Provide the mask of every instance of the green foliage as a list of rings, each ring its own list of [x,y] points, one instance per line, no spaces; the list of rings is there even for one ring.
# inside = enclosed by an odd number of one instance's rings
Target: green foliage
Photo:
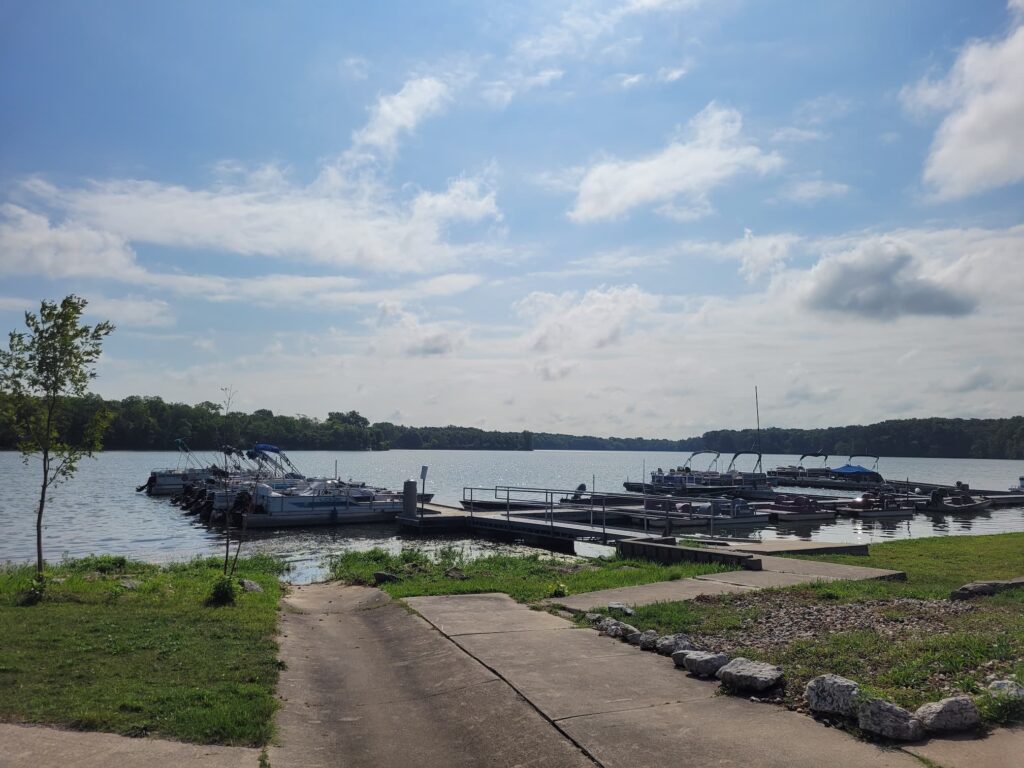
[[[977,698],[976,702],[984,720],[995,725],[1011,725],[1017,723],[1024,722],[1024,699],[1007,696],[995,696],[988,693]]]
[[[205,601],[206,605],[212,607],[220,607],[235,604],[236,592],[234,582],[232,578],[226,575],[222,575],[215,580]]]
[[[559,597],[602,589],[640,584],[732,570],[723,566],[689,563],[665,565],[643,560],[542,558],[538,555],[522,556],[494,555],[473,560],[467,558],[460,549],[448,547],[431,556],[417,549],[405,549],[395,555],[378,548],[364,552],[348,552],[332,558],[330,565],[333,578],[353,584],[373,584],[373,572],[383,571],[399,576],[397,581],[384,584],[380,587],[395,597],[427,595],[503,592],[522,602],[532,602],[551,597]]]
[[[264,557],[239,560],[238,575],[260,583],[264,592],[240,593],[233,608],[213,611],[202,603],[220,577],[220,560],[212,558],[161,566],[127,560],[114,568],[116,558],[91,558],[63,563],[46,569],[47,588],[40,602],[30,610],[16,607],[17,592],[33,577],[31,567],[0,566],[0,721],[22,721],[133,735],[151,734],[194,742],[260,746],[268,743],[273,733],[274,691],[279,671],[275,636],[281,562]]]
[[[168,403],[158,397],[131,396],[119,401],[105,401],[93,395],[67,401],[69,434],[80,437],[96,412],[110,412],[111,424],[104,441],[108,449],[174,449],[176,438],[184,438],[194,450],[214,450],[226,442],[243,445],[262,441],[276,443],[294,450],[385,450],[390,449],[511,450],[602,450],[679,452],[711,447],[725,452],[751,449],[758,441],[753,430],[718,430],[679,440],[614,437],[579,436],[551,433],[489,431],[452,425],[441,427],[413,427],[384,422],[372,424],[356,411],[333,411],[323,420],[302,415],[276,415],[268,409],[258,409],[247,415],[208,401],[194,405]],[[1002,419],[928,419],[894,420],[866,426],[849,426],[810,430],[771,428],[760,431],[760,446],[765,453],[797,454],[819,449],[838,456],[862,451],[880,455],[967,458],[1024,458],[1024,416]],[[2,412],[11,410],[11,404],[0,390],[0,449],[17,445],[17,436],[3,424]]]
[[[942,631],[916,629],[912,621],[894,638],[868,628],[851,631],[823,631],[814,638],[750,647],[744,639],[747,628],[761,619],[770,620],[759,607],[740,595],[723,595],[701,601],[661,603],[637,608],[630,622],[642,630],[654,628],[663,634],[682,632],[700,637],[714,637],[726,652],[783,666],[787,677],[786,698],[793,704],[808,680],[823,673],[836,673],[858,681],[864,689],[911,709],[957,692],[976,694],[983,691],[988,674],[1024,676],[1024,591],[1014,590],[972,601],[970,612],[954,615],[936,614],[945,626]],[[1024,567],[1024,533],[989,536],[939,537],[871,545],[868,557],[824,556],[815,559],[905,571],[906,581],[840,581],[776,590],[797,608],[827,601],[834,604],[914,598],[928,600],[946,599],[951,590],[971,580],[1006,578],[1021,574]],[[996,724],[1024,721],[1024,708],[1018,703],[984,697],[978,702],[986,722]],[[895,603],[879,610],[895,621],[917,609]]]
[[[26,465],[31,457],[38,456],[41,461],[42,476],[37,509],[37,574],[43,573],[42,524],[48,488],[75,475],[79,460],[102,448],[102,436],[112,416],[102,405],[82,410],[68,407],[69,400],[84,401],[88,384],[96,375],[93,367],[101,353],[103,339],[115,329],[108,321],[90,327],[80,322],[87,301],[70,294],[59,303],[41,301],[39,314],[25,312],[27,332],[11,331],[7,350],[0,350],[0,389],[5,401],[2,410],[15,446],[22,454]]]

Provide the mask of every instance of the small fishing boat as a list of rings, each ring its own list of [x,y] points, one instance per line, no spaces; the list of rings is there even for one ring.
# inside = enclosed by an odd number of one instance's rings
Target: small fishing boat
[[[993,504],[992,500],[981,496],[972,496],[965,492],[951,494],[943,489],[935,489],[930,495],[924,507],[926,511],[956,514],[962,514],[985,510]]]
[[[676,514],[692,519],[704,519],[713,525],[738,526],[753,526],[766,525],[770,520],[769,513],[755,510],[745,500],[733,498],[713,498],[694,503],[687,502],[676,504]]]
[[[837,507],[836,512],[840,515],[854,516],[863,519],[885,518],[892,519],[907,519],[912,518],[916,510],[915,506],[899,499],[895,494],[874,492],[866,492],[844,505]]]
[[[767,511],[772,522],[794,522],[828,520],[835,520],[836,514],[833,510],[822,508],[818,501],[810,497],[801,495],[791,496],[779,494],[771,504],[759,507],[761,511]]]
[[[1015,486],[1011,486],[1008,490],[1012,493],[1017,493],[1024,494],[1024,476],[1020,476],[1018,479],[1018,484]]]

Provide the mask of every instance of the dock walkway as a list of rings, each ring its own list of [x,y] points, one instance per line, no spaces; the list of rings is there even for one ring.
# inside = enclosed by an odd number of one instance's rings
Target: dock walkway
[[[767,588],[786,587],[817,582],[843,580],[902,579],[906,576],[900,571],[760,555],[761,569],[732,571],[684,579],[602,590],[546,600],[547,604],[560,605],[575,611],[585,611],[606,606],[613,601],[632,606],[646,605],[658,602],[688,600],[701,596],[743,592]]]

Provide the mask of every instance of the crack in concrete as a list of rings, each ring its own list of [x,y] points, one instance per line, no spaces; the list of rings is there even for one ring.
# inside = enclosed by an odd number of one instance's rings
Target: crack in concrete
[[[419,614],[422,619],[449,642],[490,672],[499,680],[503,682],[534,710],[537,714],[547,722],[582,754],[596,766],[600,768],[605,768],[604,764],[589,750],[580,742],[559,726],[558,722],[550,717],[520,689],[503,676],[500,672],[467,649],[460,645],[450,636],[446,634],[437,626],[427,618]]]

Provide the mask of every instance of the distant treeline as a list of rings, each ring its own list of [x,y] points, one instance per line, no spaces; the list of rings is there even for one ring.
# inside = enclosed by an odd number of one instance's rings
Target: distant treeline
[[[193,405],[166,402],[158,397],[130,397],[117,401],[91,396],[68,402],[65,417],[70,432],[82,429],[96,409],[107,408],[114,417],[103,441],[107,450],[172,450],[180,437],[194,450],[212,450],[226,444],[246,448],[257,442],[270,442],[288,450],[362,450],[413,449],[512,450],[614,450],[684,452],[707,448],[726,452],[759,449],[764,453],[799,454],[818,451],[835,456],[867,454],[937,458],[985,458],[1024,459],[1024,416],[1001,419],[927,419],[893,420],[872,425],[807,429],[765,428],[758,434],[753,430],[717,430],[680,440],[579,436],[550,433],[488,431],[465,427],[408,427],[385,422],[372,424],[356,411],[330,412],[326,418],[278,415],[264,408],[249,414],[233,411],[225,414],[221,405],[209,401]],[[8,404],[0,394],[0,449],[15,449],[17,438],[4,414]]]

